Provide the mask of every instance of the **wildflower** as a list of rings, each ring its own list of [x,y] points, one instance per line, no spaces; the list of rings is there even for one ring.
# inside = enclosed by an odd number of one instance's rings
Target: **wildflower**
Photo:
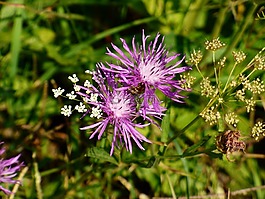
[[[72,109],[71,111],[72,107],[71,105],[66,106],[68,105],[63,105],[65,106],[61,108],[61,114],[64,114],[62,115],[69,117],[72,113]]]
[[[208,39],[205,43],[206,49],[207,50],[215,51],[223,47],[224,46],[226,45],[220,41],[219,38],[215,38],[217,39],[213,39],[212,41],[208,41]]]
[[[98,94],[96,93],[91,93],[90,97],[90,101],[95,102],[99,101],[97,100],[98,96]]]
[[[254,126],[251,131],[251,133],[252,137],[256,140],[258,140],[260,135],[265,136],[265,123],[264,123],[260,121],[258,121]]]
[[[89,88],[82,86],[80,92],[78,92],[79,95],[94,100],[88,100],[87,103],[92,107],[91,112],[87,111],[84,116],[90,113],[90,117],[100,119],[99,121],[95,123],[81,128],[81,130],[87,130],[96,128],[90,136],[90,140],[98,134],[97,138],[100,139],[107,128],[107,126],[113,126],[113,135],[111,148],[110,155],[112,155],[114,151],[114,147],[120,144],[124,143],[127,151],[132,152],[132,144],[131,140],[133,140],[140,149],[145,150],[141,144],[143,142],[152,143],[134,128],[137,127],[142,128],[150,124],[141,124],[135,123],[135,118],[139,117],[139,114],[136,108],[137,106],[134,96],[130,93],[125,90],[121,90],[117,89],[117,85],[111,73],[105,71],[104,74],[99,68],[104,65],[97,64],[98,68],[97,72],[93,74],[93,78],[98,84],[98,88],[94,87],[93,85]],[[90,93],[88,95],[86,91],[88,89],[90,89]]]
[[[81,101],[80,104],[75,106],[75,108],[78,112],[82,113],[87,111],[86,107],[85,106]]]
[[[219,62],[217,64],[223,68],[225,65],[226,59],[228,58],[224,57],[222,58],[221,58]]]
[[[99,106],[95,107],[92,107],[92,112],[91,110],[92,113],[90,115],[91,118],[95,118],[94,117],[98,119],[100,119],[102,116],[102,111]]]
[[[238,122],[239,122],[237,115],[233,112],[232,112],[225,114],[225,118],[224,118],[227,123],[234,126],[235,127],[236,127]]]
[[[178,58],[181,54],[176,54],[169,56],[167,51],[163,45],[164,37],[163,37],[161,42],[158,41],[160,36],[159,32],[153,41],[147,45],[147,39],[150,37],[145,35],[143,30],[142,37],[142,45],[138,48],[136,47],[135,36],[132,40],[132,48],[129,47],[124,39],[120,39],[123,45],[123,47],[128,54],[127,56],[123,51],[113,44],[112,45],[113,49],[117,52],[113,53],[107,47],[107,54],[120,62],[119,64],[109,63],[108,62],[109,68],[103,68],[104,70],[114,72],[120,80],[120,82],[124,88],[129,90],[138,91],[133,93],[139,96],[142,100],[143,114],[146,115],[146,110],[150,108],[151,104],[158,113],[162,114],[163,107],[160,106],[161,102],[155,93],[156,89],[160,90],[165,95],[175,101],[181,103],[184,97],[179,93],[185,89],[181,87],[182,81],[175,79],[176,75],[183,72],[192,69],[189,67],[179,67],[185,58],[184,56],[178,61],[172,64],[169,64]]]
[[[254,94],[260,94],[265,91],[265,89],[264,82],[258,78],[250,82],[248,82],[243,86],[247,89]]]
[[[23,163],[20,163],[18,160],[20,156],[20,154],[16,156],[9,159],[1,159],[0,162],[0,182],[3,183],[16,184],[20,184],[22,183],[18,180],[11,179],[17,175],[17,173],[23,165]],[[4,192],[6,194],[11,194],[13,193],[9,190],[1,186],[0,185],[0,190]],[[0,151],[0,155],[3,155],[5,152],[5,148],[1,148]],[[2,145],[3,143],[2,141],[0,144]]]
[[[254,61],[254,67],[259,70],[265,70],[265,56],[262,56],[258,54],[258,55],[255,56]]]
[[[234,59],[237,64],[243,62],[246,58],[246,54],[242,51],[238,51],[240,52],[233,51],[232,54],[234,58]]]
[[[81,89],[80,88],[78,85],[74,84],[74,91],[77,92]]]
[[[93,71],[87,70],[86,69],[85,73],[92,75],[93,73]]]
[[[211,125],[217,124],[218,121],[221,117],[220,112],[216,111],[214,106],[210,107],[209,109],[207,109],[200,113],[200,116],[206,121],[204,122],[209,122],[210,126]]]
[[[254,111],[254,108],[256,104],[256,102],[252,96],[250,99],[245,99],[246,106],[246,110],[248,114],[250,111]]]
[[[215,86],[212,86],[210,81],[208,77],[205,78],[204,77],[200,84],[201,91],[201,95],[204,96],[208,97],[212,97],[217,96],[215,95],[219,92],[218,91]]]
[[[57,89],[52,89],[53,94],[54,92],[54,97],[56,98],[61,95],[62,95],[62,94],[65,90],[60,88],[59,86]]]
[[[236,93],[236,99],[237,97],[240,101],[244,102],[246,100],[245,95],[245,90],[243,89],[239,89],[241,90],[237,90]]]
[[[203,56],[201,51],[200,50],[196,51],[194,49],[192,54],[191,52],[191,56],[189,60],[190,62],[191,63],[195,65],[198,65],[202,59]]]
[[[87,79],[84,84],[85,87],[90,88],[91,86],[91,84]]]
[[[77,76],[75,75],[77,74],[73,74],[73,76],[69,76],[68,79],[71,79],[69,80],[73,83],[77,83],[79,80]]]
[[[72,93],[67,93],[66,96],[67,97],[72,100],[73,99],[74,99],[78,96],[74,94],[76,93],[73,91],[70,92]],[[79,89],[80,91],[80,88]]]
[[[182,83],[181,87],[187,90],[190,89],[191,89],[191,87],[193,84],[196,78],[196,77],[191,76],[190,73],[187,73],[187,75],[184,74],[183,76],[181,73],[180,78]]]
[[[236,80],[232,80],[229,85],[231,85],[229,86],[233,88],[237,86],[237,81]]]

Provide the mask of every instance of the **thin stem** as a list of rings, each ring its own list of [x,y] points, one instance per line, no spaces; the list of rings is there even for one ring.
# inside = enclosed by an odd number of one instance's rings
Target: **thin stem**
[[[201,76],[203,79],[204,77],[200,70],[198,66],[198,64],[195,65],[197,70]]]
[[[226,84],[222,92],[223,94],[225,92],[228,86],[228,84],[230,81],[232,75],[236,66],[237,66],[237,63],[235,63],[232,69],[226,82]]]
[[[182,130],[178,132],[166,142],[166,146],[167,145],[169,144],[182,134],[189,128],[190,128],[190,126],[194,124],[200,117],[198,114],[190,123],[185,126]]]

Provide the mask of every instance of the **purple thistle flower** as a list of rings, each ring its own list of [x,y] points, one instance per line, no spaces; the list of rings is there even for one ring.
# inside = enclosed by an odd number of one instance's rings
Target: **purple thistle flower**
[[[20,156],[20,154],[12,158],[4,160],[5,159],[1,159],[0,162],[0,183],[3,183],[16,184],[16,183],[20,184],[22,183],[18,180],[13,180],[12,178],[16,176],[18,171],[20,170],[21,166],[23,166],[23,163],[20,163],[18,160]],[[1,186],[0,185],[0,190],[4,192],[6,194],[10,194],[13,193],[9,190]],[[5,152],[5,148],[1,148],[0,151],[0,155],[4,154]],[[0,143],[1,144],[3,144],[3,142]]]
[[[169,53],[163,45],[164,37],[163,37],[161,42],[158,41],[160,36],[159,32],[152,43],[151,41],[147,47],[146,43],[149,36],[145,36],[143,29],[142,38],[142,44],[138,49],[135,43],[135,36],[132,40],[132,49],[130,49],[125,40],[121,38],[123,47],[127,54],[113,44],[111,44],[113,48],[116,52],[114,53],[107,47],[107,55],[108,55],[119,61],[120,64],[107,63],[110,68],[103,67],[103,69],[117,74],[120,79],[120,83],[127,89],[135,94],[138,94],[142,101],[143,114],[145,115],[148,108],[152,105],[154,110],[158,113],[162,113],[164,109],[161,105],[159,98],[155,94],[156,89],[160,90],[164,94],[171,99],[182,104],[184,96],[180,95],[180,92],[186,89],[181,87],[182,82],[175,79],[176,74],[184,72],[191,69],[191,67],[179,67],[185,58],[184,56],[178,61],[173,64],[170,63],[176,60],[181,54],[175,54],[169,57]]]
[[[96,128],[89,138],[92,139],[97,133],[97,138],[100,139],[106,130],[109,125],[113,126],[113,136],[111,148],[110,155],[112,155],[114,151],[114,147],[124,143],[127,151],[132,152],[132,144],[131,139],[135,142],[140,149],[144,150],[143,145],[142,147],[141,142],[146,142],[151,143],[148,139],[135,129],[135,127],[142,128],[150,124],[139,124],[135,123],[135,119],[139,116],[137,109],[137,105],[134,96],[130,93],[124,90],[117,90],[118,86],[112,73],[105,71],[99,70],[104,64],[97,64],[98,69],[93,75],[93,79],[98,83],[98,89],[92,85],[88,88],[80,85],[81,90],[77,93],[81,96],[86,99],[86,103],[90,105],[91,109],[86,112],[83,117],[90,114],[90,117],[95,117],[100,120],[100,121],[91,125],[81,128],[81,130],[85,130],[92,129]],[[95,100],[93,96],[97,95],[100,100]]]

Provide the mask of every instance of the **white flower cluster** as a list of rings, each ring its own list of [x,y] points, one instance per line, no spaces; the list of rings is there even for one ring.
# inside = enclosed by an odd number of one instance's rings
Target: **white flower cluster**
[[[53,94],[54,92],[54,97],[57,98],[61,95],[62,95],[65,90],[60,88],[59,86],[57,89],[52,89]]]
[[[95,107],[92,107],[92,109],[90,117],[93,118],[94,117],[98,119],[102,117],[102,111],[99,106]]]
[[[71,115],[74,110],[75,110],[80,113],[84,113],[88,111],[85,104],[89,101],[92,102],[97,102],[97,100],[98,94],[91,93],[90,98],[89,100],[87,97],[83,97],[81,100],[77,99],[77,94],[81,89],[83,86],[80,86],[75,83],[79,82],[79,79],[76,74],[72,74],[74,75],[68,77],[68,78],[73,84],[74,91],[72,91],[64,96],[61,94],[63,94],[65,90],[60,87],[56,88],[57,89],[52,89],[53,94],[54,92],[54,97],[57,98],[60,96],[67,98],[71,100],[80,101],[80,102],[77,106],[76,104],[74,109],[73,110],[71,105],[64,105],[61,109],[61,114],[68,117]],[[93,117],[100,118],[102,114],[101,111],[102,110],[98,107],[94,108],[92,108],[92,112],[91,117]],[[85,87],[88,88],[92,87],[92,84],[88,81],[90,80],[86,80],[84,84],[84,88]],[[93,74],[93,72],[87,70],[86,73]],[[87,90],[88,95],[90,91],[91,90]]]
[[[73,84],[74,82],[74,84],[78,82],[79,80],[79,78],[75,75],[77,74],[73,74],[73,76],[69,76],[68,79],[70,79]]]
[[[70,105],[66,106],[68,105],[63,105],[65,106],[61,108],[61,114],[63,114],[65,116],[69,117],[72,113],[72,106]]]
[[[83,113],[87,111],[86,107],[85,106],[81,101],[80,104],[75,106],[75,111],[76,109],[79,113]]]

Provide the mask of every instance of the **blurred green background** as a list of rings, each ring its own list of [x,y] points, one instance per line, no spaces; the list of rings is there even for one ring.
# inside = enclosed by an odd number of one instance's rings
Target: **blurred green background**
[[[216,54],[217,59],[225,55],[232,60],[231,50],[243,50],[251,60],[265,45],[265,32],[264,1],[218,0],[77,0],[12,0],[0,2],[0,138],[7,146],[8,155],[22,154],[21,159],[29,169],[22,177],[23,184],[16,193],[15,198],[133,198],[172,197],[201,195],[201,196],[257,187],[265,184],[264,155],[264,139],[257,143],[252,141],[247,142],[247,153],[260,154],[254,157],[241,156],[234,162],[228,162],[226,158],[215,158],[208,155],[201,155],[190,158],[167,158],[147,169],[149,163],[142,161],[147,155],[151,156],[157,153],[159,145],[145,145],[146,151],[139,151],[136,147],[132,156],[123,150],[120,156],[109,157],[109,143],[107,138],[101,142],[87,139],[90,135],[78,129],[87,121],[80,120],[78,115],[67,118],[60,114],[60,108],[65,104],[61,98],[55,99],[51,90],[60,86],[71,91],[71,84],[66,77],[74,73],[83,75],[86,69],[94,70],[96,62],[111,61],[106,55],[106,47],[110,47],[111,41],[121,48],[120,38],[124,38],[129,43],[134,35],[140,44],[142,29],[154,38],[157,32],[165,36],[165,45],[172,51],[188,55],[195,49],[204,51],[204,42],[208,39],[219,37],[227,46]],[[169,154],[181,154],[184,150],[193,145],[207,135],[212,137],[203,148],[213,147],[215,130],[205,124],[203,120],[199,120],[182,135],[172,143],[168,150]],[[191,92],[186,104],[174,104],[171,110],[170,120],[171,132],[178,131],[196,117],[203,107],[203,101],[198,100],[198,93]],[[265,190],[259,189],[252,191],[247,191],[245,195],[238,195],[234,198],[265,198]],[[161,141],[161,131],[151,126],[146,133],[151,140]],[[211,55],[205,51],[203,70],[206,74],[211,61]],[[256,117],[264,119],[264,105],[258,103]],[[253,123],[254,117],[250,122],[247,114],[241,118],[246,124]],[[249,136],[249,129],[244,127],[244,136]],[[260,73],[261,79],[265,78],[263,73]]]

